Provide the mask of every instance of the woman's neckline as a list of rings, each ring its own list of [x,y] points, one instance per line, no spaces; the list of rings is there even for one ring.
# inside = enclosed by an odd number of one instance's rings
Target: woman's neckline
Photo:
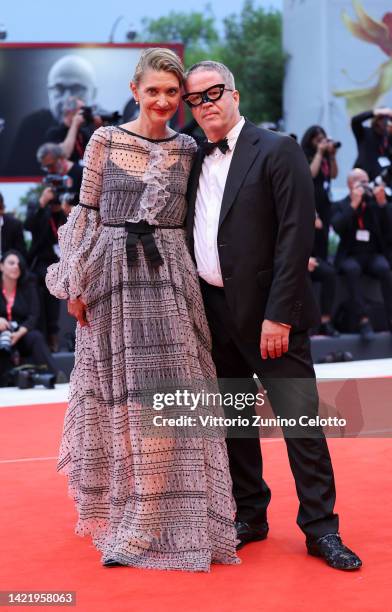
[[[117,129],[118,129],[133,136],[146,140],[150,142],[167,142],[173,140],[179,136],[179,133],[176,133],[172,136],[167,138],[161,139],[152,139],[141,135],[122,127],[116,125]]]

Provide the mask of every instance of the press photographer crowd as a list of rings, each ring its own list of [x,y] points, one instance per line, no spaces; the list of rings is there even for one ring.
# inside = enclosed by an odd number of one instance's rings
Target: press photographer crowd
[[[332,201],[331,186],[339,171],[338,162],[340,143],[329,138],[324,129],[318,125],[309,126],[302,138],[301,145],[309,163],[314,185],[316,215],[314,248],[307,266],[320,303],[321,323],[315,334],[336,337],[342,332],[359,333],[365,343],[374,339],[374,329],[392,330],[392,108],[378,108],[353,117],[351,124],[358,148],[358,155],[347,178],[349,194],[341,201]],[[28,201],[24,222],[6,212],[6,204],[0,193],[0,386],[17,385],[23,389],[38,383],[51,387],[62,378],[52,354],[59,351],[60,302],[49,293],[44,282],[48,266],[59,260],[58,230],[78,201],[82,178],[84,151],[91,135],[101,125],[125,121],[117,112],[106,116],[72,95],[62,104],[62,121],[47,130],[36,153],[36,159],[44,176],[37,198]],[[383,300],[383,313],[375,316],[363,290],[362,275],[373,277],[379,281]],[[337,279],[340,274],[346,285],[349,299],[336,304]],[[330,253],[330,227],[340,239],[335,253]]]

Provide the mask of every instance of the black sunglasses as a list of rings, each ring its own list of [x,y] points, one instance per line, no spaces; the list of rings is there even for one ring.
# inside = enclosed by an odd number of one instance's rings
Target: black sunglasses
[[[225,84],[216,84],[201,92],[193,92],[185,94],[182,97],[183,101],[190,107],[197,107],[203,103],[214,102],[220,99],[223,95],[224,91],[235,91],[232,89],[226,88]]]

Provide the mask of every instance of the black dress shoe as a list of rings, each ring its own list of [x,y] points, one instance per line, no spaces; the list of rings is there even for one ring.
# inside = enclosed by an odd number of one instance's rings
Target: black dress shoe
[[[117,567],[122,566],[124,565],[112,559],[107,559],[109,560],[104,561],[103,564],[104,567]]]
[[[339,331],[335,328],[331,321],[322,322],[319,328],[319,334],[331,337],[339,337],[340,335]]]
[[[350,571],[359,569],[362,565],[362,562],[358,556],[344,545],[339,535],[337,534],[328,534],[315,541],[306,543],[308,552],[310,555],[323,558],[328,565],[336,569]]]
[[[241,549],[245,544],[255,541],[260,541],[266,539],[269,529],[268,523],[264,522],[258,525],[251,525],[245,522],[240,521],[236,521],[235,523],[237,534],[237,538],[241,541],[237,546],[237,550]]]
[[[363,321],[365,322],[361,322],[359,326],[359,330],[360,336],[363,341],[368,342],[375,339],[375,333],[370,321]]]

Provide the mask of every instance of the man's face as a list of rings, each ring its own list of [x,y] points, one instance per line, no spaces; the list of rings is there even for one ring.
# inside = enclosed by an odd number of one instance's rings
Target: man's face
[[[60,67],[50,74],[48,82],[48,94],[50,110],[57,121],[61,123],[63,119],[64,111],[64,102],[71,96],[79,99],[89,106],[93,103],[95,92],[95,87],[89,75],[85,73],[77,63]]]
[[[210,140],[215,141],[225,137],[232,128],[240,120],[239,107],[239,94],[237,90],[229,92],[226,88],[221,98],[215,101],[203,102],[198,106],[191,108],[193,116]],[[198,70],[190,74],[186,82],[186,93],[202,92],[214,86],[223,82],[223,77],[217,71]]]
[[[5,208],[4,204],[0,204],[0,217],[2,217],[5,213]]]
[[[64,163],[64,158],[57,158],[50,154],[48,154],[42,159],[41,164],[41,168],[49,174],[65,174]]]
[[[366,186],[369,182],[369,178],[368,174],[364,171],[359,169],[357,169],[352,175],[349,180],[349,186],[350,192],[360,187],[362,187]]]

